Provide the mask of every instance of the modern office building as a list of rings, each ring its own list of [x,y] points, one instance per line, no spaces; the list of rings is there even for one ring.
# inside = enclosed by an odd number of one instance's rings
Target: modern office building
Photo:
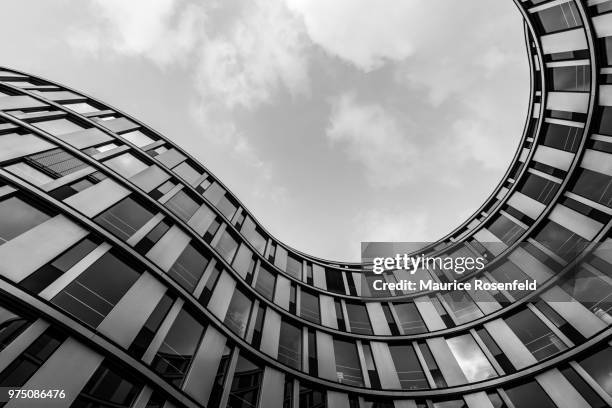
[[[486,270],[460,278],[507,282],[533,278],[540,284],[535,292],[421,292],[416,295],[395,291],[373,293],[362,280],[362,265],[320,259],[290,248],[274,238],[216,177],[177,145],[134,118],[87,95],[36,76],[2,67],[0,76],[0,387],[36,390],[60,390],[64,398],[11,399],[5,407],[65,406],[70,407],[394,408],[606,407],[612,405],[612,240],[612,0],[515,1],[524,18],[527,55],[531,69],[530,106],[519,148],[503,179],[483,205],[457,229],[423,250],[427,255],[488,256]],[[421,273],[441,283],[453,278],[440,270],[425,270]],[[402,279],[402,270],[385,276],[386,280]]]

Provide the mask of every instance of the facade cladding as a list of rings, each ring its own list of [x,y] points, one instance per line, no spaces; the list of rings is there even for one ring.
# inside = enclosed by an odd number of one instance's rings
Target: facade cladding
[[[222,407],[443,408],[604,407],[612,405],[612,256],[602,248],[611,244],[612,186],[612,1],[517,1],[524,19],[527,52],[531,67],[531,100],[525,129],[513,162],[489,199],[458,229],[424,250],[427,255],[490,254],[485,272],[463,278],[505,282],[530,278],[540,282],[534,293],[495,292],[476,301],[472,293],[378,293],[376,298],[360,282],[361,264],[331,263],[296,251],[273,239],[222,183],[184,151],[142,123],[98,101],[50,81],[2,67],[0,74],[0,387],[65,390],[64,400],[11,400],[4,406],[139,407]],[[448,276],[427,270],[436,281],[448,281]],[[491,254],[490,241],[502,246]]]

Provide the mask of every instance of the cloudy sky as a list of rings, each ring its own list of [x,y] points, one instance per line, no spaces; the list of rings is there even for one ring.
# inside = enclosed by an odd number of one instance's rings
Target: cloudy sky
[[[358,260],[360,241],[431,241],[451,231],[481,204],[498,182],[514,152],[523,127],[528,95],[528,71],[520,15],[510,0],[4,0],[0,39],[1,64],[55,80],[90,94],[137,117],[188,150],[233,190],[270,232],[285,243],[313,255],[339,260]]]

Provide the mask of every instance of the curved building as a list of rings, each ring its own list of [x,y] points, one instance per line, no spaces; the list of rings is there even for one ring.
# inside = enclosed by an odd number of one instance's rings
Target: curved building
[[[423,251],[428,255],[488,256],[485,270],[461,277],[499,282],[532,279],[539,283],[535,292],[371,292],[362,279],[362,264],[326,261],[294,250],[273,237],[216,177],[178,146],[133,117],[77,91],[32,75],[1,67],[0,78],[0,387],[28,390],[24,398],[10,398],[5,407],[218,407],[443,408],[606,407],[612,405],[612,259],[610,233],[612,214],[612,0],[515,1],[524,18],[526,48],[531,70],[530,107],[517,153],[501,182],[482,206],[458,228]],[[424,275],[441,283],[451,279],[441,270],[422,270]],[[402,279],[401,270],[385,276],[386,280]]]

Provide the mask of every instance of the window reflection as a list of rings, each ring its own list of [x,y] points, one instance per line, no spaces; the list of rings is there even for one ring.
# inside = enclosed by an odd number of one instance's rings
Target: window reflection
[[[424,389],[429,388],[429,385],[423,371],[412,345],[390,345],[389,348],[400,382],[401,388],[408,390]]]
[[[475,382],[494,377],[496,376],[496,372],[484,354],[470,334],[463,335],[447,339],[447,343],[450,349],[466,377],[469,382]]]
[[[506,319],[507,324],[519,338],[534,356],[537,360],[541,360],[553,355],[568,347],[528,308],[511,316]]]
[[[296,369],[300,370],[302,365],[302,332],[300,328],[284,320],[281,323],[279,338],[278,361]]]
[[[333,339],[336,364],[337,378],[338,382],[355,386],[364,386],[356,344],[352,342],[337,339]]]

